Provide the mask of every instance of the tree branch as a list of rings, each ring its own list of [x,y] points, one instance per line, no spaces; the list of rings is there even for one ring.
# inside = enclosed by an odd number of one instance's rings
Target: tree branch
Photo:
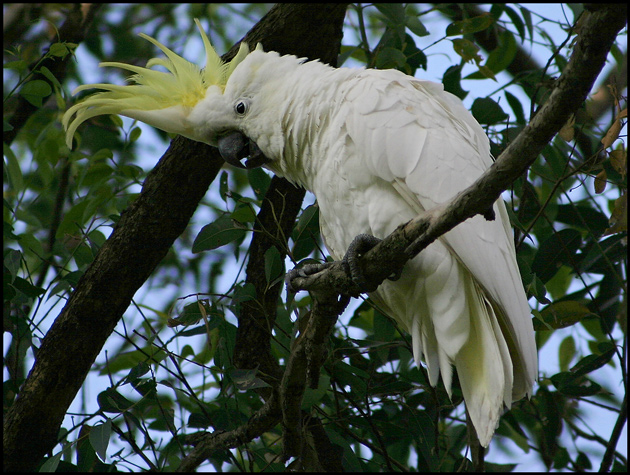
[[[183,460],[177,470],[179,472],[188,472],[193,471],[215,452],[238,447],[258,437],[275,426],[281,418],[277,393],[273,393],[262,408],[255,413],[246,423],[236,429],[225,432],[217,432],[210,434],[203,434],[196,446]]]
[[[348,298],[337,299],[337,295],[319,295],[315,301],[308,321],[302,334],[295,340],[280,387],[281,404],[283,417],[283,440],[285,457],[301,457],[303,453],[304,443],[302,436],[301,417],[301,405],[307,382],[311,388],[317,388],[320,369],[326,358],[328,341],[338,317],[348,304]]]
[[[621,406],[621,410],[612,432],[610,440],[606,445],[606,450],[600,466],[600,472],[609,472],[611,468],[616,452],[616,448],[623,429],[627,421],[627,398],[625,395]]]

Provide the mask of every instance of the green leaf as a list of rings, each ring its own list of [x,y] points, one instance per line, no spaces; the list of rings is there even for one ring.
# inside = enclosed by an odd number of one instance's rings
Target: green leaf
[[[198,253],[203,251],[215,249],[231,242],[243,239],[247,230],[224,214],[214,222],[203,227],[195,239],[192,248],[192,253]]]
[[[101,460],[101,461],[105,462],[107,457],[107,449],[111,435],[112,429],[112,421],[108,418],[104,423],[94,426],[89,433],[89,439],[93,448]]]
[[[134,388],[142,397],[155,400],[157,386],[157,382],[153,379],[137,379],[131,381],[131,384]]]
[[[534,327],[535,331],[564,328],[574,325],[586,317],[593,316],[593,313],[584,305],[576,301],[561,301],[549,305],[543,309],[540,313],[542,320],[534,319]]]
[[[197,323],[202,319],[204,315],[209,315],[212,311],[212,307],[208,305],[208,300],[198,300],[189,304],[185,305],[183,310],[179,313],[177,317],[173,319],[169,326],[175,326],[172,324],[187,326],[193,325]]]
[[[12,280],[16,277],[20,268],[22,257],[22,253],[17,250],[9,248],[4,251],[3,263],[6,269],[10,275]]]
[[[326,374],[322,374],[319,376],[318,387],[314,389],[307,387],[304,394],[302,402],[302,410],[308,410],[320,402],[331,388],[330,381],[330,377]]]
[[[30,103],[36,107],[41,108],[43,104],[43,99],[49,96],[52,92],[52,88],[46,81],[40,80],[31,80],[23,85],[19,93],[21,95]]]
[[[376,68],[381,69],[403,68],[406,63],[407,59],[404,53],[400,50],[390,47],[386,47],[379,50],[377,55],[375,64]]]
[[[226,170],[222,171],[219,180],[219,194],[222,200],[227,202],[227,195],[229,191],[228,182],[228,175],[226,171],[224,171]]]
[[[266,387],[270,387],[270,385],[259,378],[256,377],[257,371],[256,369],[238,369],[232,368],[229,372],[230,379],[234,382],[235,386],[240,390],[246,391],[248,390]]]
[[[30,298],[36,298],[40,295],[45,294],[45,289],[32,285],[30,282],[20,277],[15,277],[12,284],[15,288]]]
[[[424,52],[418,48],[410,35],[406,33],[402,51],[406,58],[406,65],[401,70],[409,75],[414,75],[418,67],[426,70],[427,64],[427,58]]]
[[[384,15],[387,25],[394,28],[398,27],[405,24],[406,17],[405,16],[405,11],[401,3],[377,3],[373,5]]]
[[[19,162],[17,158],[8,144],[4,143],[3,150],[7,161],[5,170],[6,171],[10,188],[10,193],[15,194],[21,191],[24,186],[23,176]]]
[[[602,387],[598,384],[582,376],[577,376],[573,373],[567,372],[562,372],[552,376],[550,378],[555,387],[564,395],[572,397],[581,397],[592,396],[601,392]]]
[[[576,347],[574,338],[572,336],[568,336],[560,343],[558,351],[559,360],[559,364],[561,371],[567,371],[569,366],[569,365],[575,356],[576,352]]]
[[[546,289],[551,295],[554,300],[560,299],[566,295],[568,289],[573,281],[574,277],[573,271],[569,266],[562,265],[558,271],[545,285]]]
[[[343,455],[342,460],[343,466],[346,472],[363,472],[364,470],[359,459],[346,439],[334,430],[331,425],[326,425],[325,428],[326,433],[331,443],[343,449]],[[349,438],[354,443],[354,439]]]
[[[132,368],[126,377],[126,381],[130,382],[137,380],[145,374],[150,371],[150,366],[146,362],[142,361]]]
[[[610,273],[611,265],[624,261],[627,257],[627,245],[625,244],[626,236],[623,234],[616,234],[592,245],[586,254],[579,263],[578,268],[580,272],[586,272],[604,274]]]
[[[39,472],[56,472],[57,468],[64,453],[64,451],[60,451],[60,452],[51,457],[47,458],[44,462],[39,469]]]
[[[116,391],[116,389],[110,387],[97,395],[97,402],[100,408],[103,412],[114,413],[120,413],[125,411],[132,407],[133,403]]]
[[[232,219],[242,224],[249,223],[254,223],[256,219],[256,214],[250,203],[239,202],[234,210],[230,215]]]
[[[516,55],[518,47],[512,33],[506,30],[500,36],[498,40],[499,44],[489,55],[485,65],[487,67],[495,74],[505,70],[511,63]]]
[[[448,68],[443,75],[442,82],[446,91],[451,93],[459,97],[462,101],[468,95],[468,91],[463,90],[461,86],[461,75],[462,65],[456,65]]]
[[[526,123],[524,112],[522,105],[518,99],[508,91],[504,91],[507,101],[515,115],[517,123],[523,125]]]
[[[487,29],[495,22],[491,15],[486,13],[482,15],[451,23],[446,29],[446,36],[464,35],[479,32]]]
[[[315,248],[319,234],[319,209],[317,205],[311,205],[303,210],[293,231],[292,235],[292,239],[294,243],[292,250],[292,257],[297,261],[301,260],[308,256]]]
[[[407,12],[405,19],[405,24],[408,29],[417,36],[421,37],[429,35],[430,33],[423,24],[420,20],[418,16],[415,12]]]
[[[453,39],[452,42],[454,51],[466,62],[470,62],[474,61],[477,62],[481,61],[481,57],[479,55],[479,48],[477,45],[466,39]]]
[[[395,332],[395,328],[392,322],[388,317],[384,315],[379,311],[374,311],[373,321],[374,335],[377,341],[386,342],[393,340]]]
[[[370,380],[370,376],[363,370],[350,365],[340,360],[335,361],[331,375],[333,377],[342,385],[351,387],[353,392],[356,392],[358,396],[364,397],[366,389],[366,381]]]
[[[85,211],[89,203],[89,199],[83,199],[73,206],[66,212],[60,225],[57,230],[56,237],[61,240],[67,235],[73,236],[81,234],[82,227],[86,220]]]
[[[577,231],[573,229],[563,229],[553,234],[541,244],[530,269],[545,283],[553,277],[563,264],[573,267],[576,261],[575,256],[582,242],[581,234]]]
[[[58,80],[48,68],[44,66],[43,66],[39,69],[39,73],[46,77],[48,80],[58,88],[61,89],[62,87],[59,81]]]
[[[68,46],[73,44],[71,43],[53,43],[50,47],[48,54],[52,56],[63,58],[67,55],[70,54],[71,50]]]
[[[121,353],[109,360],[107,367],[103,367],[100,373],[102,375],[113,373],[123,370],[131,369],[141,363],[145,363],[155,365],[164,360],[168,355],[162,350],[150,345],[142,349]]]
[[[23,72],[27,70],[28,68],[28,63],[24,60],[19,60],[11,61],[4,64],[3,67],[5,69],[12,69],[18,72]]]
[[[236,286],[236,288],[232,299],[234,304],[240,303],[256,299],[257,295],[255,286],[251,283],[247,283],[242,286]]]
[[[59,282],[49,291],[49,296],[59,295],[63,295],[67,291],[73,288],[76,288],[76,284],[83,273],[82,271],[76,271],[76,273],[69,273],[62,277],[58,279]]]
[[[534,28],[531,13],[528,9],[524,7],[520,7],[520,11],[523,18],[525,22],[530,38],[533,38],[534,34]]]
[[[131,131],[129,135],[129,142],[132,143],[136,141],[140,138],[142,131],[143,130],[139,127],[134,127]]]
[[[9,122],[6,118],[3,117],[3,130],[4,132],[8,132],[14,129],[14,128]]]
[[[506,120],[508,116],[502,109],[497,102],[489,98],[476,98],[470,111],[480,124],[487,125],[492,125]]]
[[[589,355],[580,360],[576,365],[572,367],[570,371],[574,373],[577,376],[587,374],[607,364],[612,358],[616,353],[616,348],[612,348],[607,351],[599,355]]]
[[[558,205],[557,209],[556,220],[558,221],[586,231],[597,236],[601,236],[609,226],[609,222],[607,216],[599,210],[587,205],[565,204],[567,205]]]
[[[279,277],[283,275],[284,267],[282,259],[280,253],[276,247],[272,246],[266,251],[264,256],[265,262],[265,275],[268,285],[273,285],[275,280]]]
[[[248,169],[247,173],[250,185],[255,194],[256,198],[260,201],[264,198],[270,185],[271,181],[271,177],[261,168],[256,168],[252,169]]]
[[[91,188],[104,182],[110,179],[114,173],[114,169],[109,164],[101,160],[94,161],[87,167],[80,183],[81,186]]]
[[[523,21],[516,11],[509,6],[504,4],[504,10],[507,15],[518,32],[521,38],[521,42],[525,42],[526,36],[525,25]]]

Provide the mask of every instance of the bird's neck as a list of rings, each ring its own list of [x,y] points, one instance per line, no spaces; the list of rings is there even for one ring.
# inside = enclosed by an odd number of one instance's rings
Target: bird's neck
[[[333,130],[340,109],[339,104],[343,99],[344,91],[343,84],[349,78],[357,74],[360,70],[346,69],[336,69],[317,62],[310,62],[297,66],[294,77],[284,81],[289,87],[278,95],[285,97],[286,108],[280,112],[280,132],[283,136],[282,148],[275,151],[272,164],[268,167],[275,173],[286,178],[293,183],[312,191],[314,182],[317,178],[318,172],[326,155],[331,149],[331,141],[337,137]]]

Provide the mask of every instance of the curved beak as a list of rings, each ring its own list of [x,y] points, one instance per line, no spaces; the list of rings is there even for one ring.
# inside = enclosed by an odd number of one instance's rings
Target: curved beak
[[[218,147],[221,155],[227,163],[238,168],[245,168],[249,169],[259,167],[270,161],[264,155],[255,142],[239,132],[232,132],[218,139]],[[249,158],[244,164],[240,161],[248,156]]]

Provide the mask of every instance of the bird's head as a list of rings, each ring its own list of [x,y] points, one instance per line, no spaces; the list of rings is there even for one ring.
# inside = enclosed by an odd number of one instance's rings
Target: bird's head
[[[258,74],[233,74],[244,61],[251,56],[249,69],[257,70],[256,64],[263,62],[260,55],[265,55],[260,44],[251,55],[246,43],[242,42],[236,56],[228,63],[223,62],[212,46],[199,21],[195,20],[201,34],[206,54],[206,67],[202,69],[178,55],[156,40],[144,34],[140,35],[161,49],[167,57],[150,59],[145,68],[116,62],[100,62],[101,67],[116,67],[134,72],[129,85],[91,84],[79,86],[72,94],[88,89],[103,90],[70,107],[63,116],[62,123],[66,130],[66,144],[71,148],[74,134],[81,123],[95,116],[106,114],[118,114],[144,122],[159,129],[218,147],[224,159],[233,165],[242,168],[253,168],[264,164],[267,160],[256,143],[249,138],[242,119],[251,113],[253,91],[258,81],[251,79],[262,75]],[[152,69],[155,65],[165,68],[166,72]],[[246,157],[250,157],[243,166],[241,160]]]

